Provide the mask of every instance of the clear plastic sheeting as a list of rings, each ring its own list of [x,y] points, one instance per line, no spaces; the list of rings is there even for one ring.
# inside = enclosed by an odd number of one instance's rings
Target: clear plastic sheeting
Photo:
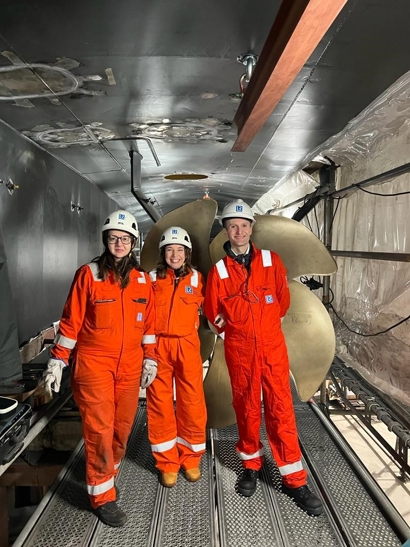
[[[410,263],[403,262],[337,257],[338,271],[331,279],[331,289],[334,295],[333,306],[348,328],[332,313],[337,337],[337,352],[345,362],[356,368],[371,382],[385,392],[406,404],[410,404],[410,378],[409,367],[410,345],[410,319],[384,334],[368,336],[387,329],[410,315]],[[337,172],[336,189],[340,190],[410,162],[410,121],[408,114],[410,95],[410,71],[401,78],[348,125],[345,130],[330,139],[306,159],[305,166],[319,153],[335,162],[340,168]],[[334,201],[332,250],[390,253],[410,253],[410,194],[388,196],[410,191],[410,172],[385,182],[341,194]],[[283,188],[297,188],[302,196],[312,192],[312,176],[304,186],[300,182],[307,179],[305,173],[300,171],[287,176],[276,190],[276,194]],[[323,230],[323,201],[302,222],[321,237]],[[282,206],[294,201],[296,194],[288,194]],[[283,212],[288,216],[292,216],[294,209]],[[375,192],[382,195],[372,195],[366,192]]]
[[[338,271],[331,281],[331,287],[335,296],[333,306],[351,329],[362,334],[370,334],[383,331],[410,315],[410,264],[404,262],[382,261],[337,257]],[[382,252],[410,252],[409,236],[410,232],[410,195],[391,197],[374,196],[359,191],[350,197],[341,200],[333,225],[333,249]],[[410,405],[410,381],[409,366],[410,344],[409,323],[405,322],[384,334],[363,337],[350,331],[336,318],[337,351],[345,361],[360,368],[360,372],[366,372],[369,380],[382,390]],[[380,187],[372,186],[370,190],[392,193],[410,190],[410,175],[405,175]],[[374,161],[383,167],[383,156],[375,156]]]
[[[276,214],[275,210],[304,197],[308,193],[312,192],[318,187],[318,182],[306,172],[301,170],[285,181],[279,187],[275,187],[265,194],[256,202],[252,208],[255,214]],[[287,209],[279,214],[286,216],[290,218],[300,205],[300,204]]]

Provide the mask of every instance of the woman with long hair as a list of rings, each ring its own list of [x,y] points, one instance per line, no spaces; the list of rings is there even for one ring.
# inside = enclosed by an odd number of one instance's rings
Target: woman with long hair
[[[192,267],[192,245],[188,233],[182,228],[174,226],[165,230],[160,239],[159,248],[160,252],[157,268],[150,273],[154,291],[156,314],[156,329],[158,364],[158,372],[155,381],[147,390],[148,436],[162,485],[166,487],[172,487],[176,484],[180,467],[184,470],[187,480],[194,482],[200,479],[200,461],[206,447],[206,424],[207,418],[203,385],[203,371],[198,332],[200,320],[199,316],[204,297],[204,280],[202,274]],[[174,381],[175,383],[176,405],[174,410]]]
[[[45,374],[45,386],[50,395],[52,390],[58,392],[60,388],[62,371],[68,364],[71,369],[71,385],[75,401],[78,406],[82,420],[86,462],[86,484],[92,508],[102,522],[112,527],[123,526],[126,521],[126,516],[116,503],[117,493],[114,480],[123,457],[138,405],[139,387],[147,387],[155,378],[156,366],[155,313],[152,286],[148,275],[140,269],[133,251],[139,236],[136,220],[130,213],[120,210],[109,215],[102,228],[102,238],[105,249],[102,255],[77,270],[68,296]]]

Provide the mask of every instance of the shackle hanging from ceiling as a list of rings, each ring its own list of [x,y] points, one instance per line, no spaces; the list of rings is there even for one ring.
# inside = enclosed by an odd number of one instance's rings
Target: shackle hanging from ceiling
[[[236,60],[246,66],[246,71],[241,77],[239,81],[240,91],[241,96],[243,96],[246,90],[248,84],[254,71],[254,68],[256,64],[258,58],[259,57],[251,53],[247,53],[238,56]]]

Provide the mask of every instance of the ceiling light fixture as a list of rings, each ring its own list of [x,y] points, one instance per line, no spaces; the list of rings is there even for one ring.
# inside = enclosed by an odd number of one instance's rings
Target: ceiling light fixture
[[[169,180],[200,180],[208,178],[208,176],[203,174],[189,173],[175,173],[168,175],[164,176],[164,179]]]

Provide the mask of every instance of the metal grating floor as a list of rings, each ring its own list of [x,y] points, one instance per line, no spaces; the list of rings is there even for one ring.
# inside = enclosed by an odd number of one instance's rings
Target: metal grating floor
[[[118,484],[120,492],[119,504],[129,517],[125,527],[116,530],[102,525],[90,511],[84,483],[85,469],[82,445],[79,447],[59,479],[41,503],[13,547],[74,547],[93,546],[126,547],[131,546],[164,547],[339,547],[399,547],[401,543],[341,454],[325,429],[307,404],[295,402],[299,433],[308,463],[312,464],[314,471],[309,477],[309,486],[319,495],[323,495],[325,513],[319,517],[308,516],[281,492],[281,479],[267,443],[265,429],[260,430],[265,449],[265,462],[255,495],[249,498],[242,497],[235,491],[241,468],[235,449],[237,434],[236,426],[210,431],[207,454],[202,460],[202,479],[197,483],[189,483],[181,472],[176,486],[172,489],[163,488],[159,483],[147,437],[145,402],[139,408],[126,455],[120,469]]]

